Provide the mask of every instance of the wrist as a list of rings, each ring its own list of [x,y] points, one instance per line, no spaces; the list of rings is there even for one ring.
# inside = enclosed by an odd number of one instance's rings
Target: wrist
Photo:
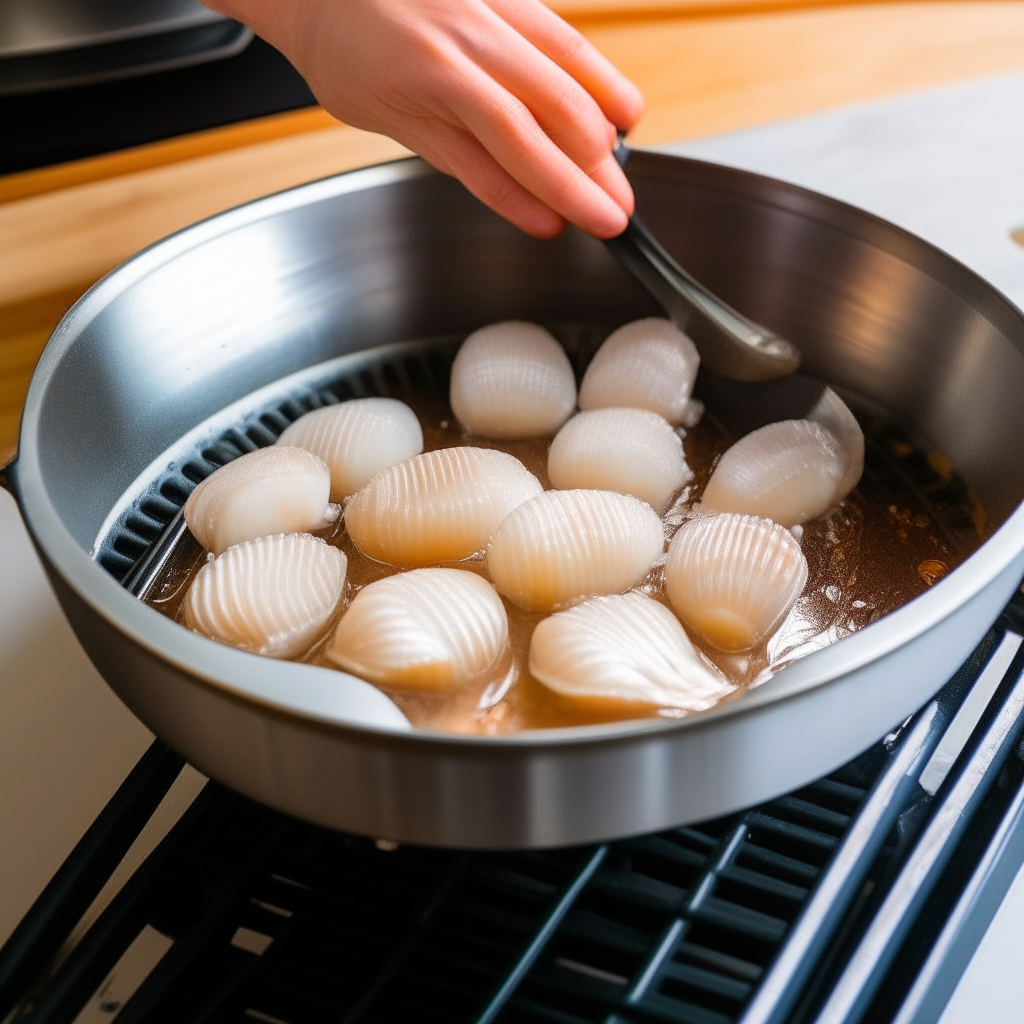
[[[243,23],[252,29],[261,37],[289,56],[300,41],[303,34],[309,32],[310,26],[319,22],[321,10],[325,5],[326,0],[225,0],[200,0],[210,9]]]

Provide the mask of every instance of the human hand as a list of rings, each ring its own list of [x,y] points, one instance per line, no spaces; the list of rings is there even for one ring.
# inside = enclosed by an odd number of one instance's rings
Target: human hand
[[[294,62],[325,109],[349,125],[388,135],[420,154],[436,168],[461,180],[480,200],[528,233],[540,237],[554,237],[568,221],[599,238],[620,234],[633,207],[632,190],[612,154],[617,129],[629,130],[644,110],[640,91],[578,33],[539,0],[205,0],[213,7],[248,24]]]

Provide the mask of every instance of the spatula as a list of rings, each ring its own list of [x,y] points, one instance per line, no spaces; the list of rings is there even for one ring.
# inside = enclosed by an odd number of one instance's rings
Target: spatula
[[[698,350],[704,367],[730,379],[749,382],[772,380],[792,373],[800,366],[800,353],[793,344],[744,316],[716,296],[684,270],[653,236],[641,220],[634,213],[624,233],[605,241],[608,247],[623,265],[660,304],[670,319],[692,339]],[[630,152],[620,138],[614,154],[624,169]]]

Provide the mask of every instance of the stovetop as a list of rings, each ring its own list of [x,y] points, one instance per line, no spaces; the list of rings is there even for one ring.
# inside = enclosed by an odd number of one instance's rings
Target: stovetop
[[[464,1024],[650,1024],[814,1024],[883,1021],[917,1024],[936,1020],[1024,855],[1024,595],[1017,595],[968,661],[932,701],[864,754],[827,777],[743,814],[614,843],[543,851],[495,853],[438,850],[349,835],[295,821],[211,782],[86,931],[72,938],[76,927],[183,767],[177,756],[155,741],[0,952],[0,1018],[38,1022],[101,1020],[177,1024],[255,1020],[273,1024],[412,1020]]]
[[[32,1020],[314,1020],[691,1021],[700,1024],[763,1021],[935,1020],[1024,856],[1024,766],[1020,739],[1022,610],[1018,598],[934,703],[845,769],[794,794],[729,819],[600,847],[527,854],[467,854],[426,850],[325,832],[268,811],[211,784],[80,941],[64,941],[176,773],[178,760],[158,745],[150,750],[7,949],[0,965],[0,996],[29,998]],[[1024,254],[1010,234],[1024,223],[1024,127],[1018,127],[1024,77],[947,89],[687,145],[675,150],[765,171],[856,202],[930,239],[986,276],[1020,303],[1024,300]]]

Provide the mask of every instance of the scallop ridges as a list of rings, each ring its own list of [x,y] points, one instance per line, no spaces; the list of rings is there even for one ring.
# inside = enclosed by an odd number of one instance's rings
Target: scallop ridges
[[[345,513],[346,526],[354,543],[368,556],[393,565],[416,566],[463,559],[483,549],[497,525],[514,508],[542,491],[541,483],[512,455],[489,449],[462,447],[435,450],[406,460],[381,471],[351,499]]]
[[[705,636],[708,641],[723,650],[742,650],[754,646],[774,630],[802,592],[809,569],[799,545],[789,532],[768,519],[736,514],[707,515],[684,523],[672,539],[666,569],[666,587],[670,600],[683,621]]]
[[[251,452],[222,467],[199,484],[185,503],[184,516],[192,534],[206,549],[218,554],[237,543],[278,533],[313,531],[324,525],[330,490],[330,473],[324,461],[302,448],[277,446]]]
[[[483,327],[468,337],[456,357],[451,370],[450,401],[453,412],[466,429],[484,437],[514,439],[550,435],[570,416],[576,403],[576,384],[569,358],[560,343],[540,325],[523,321],[506,321]]]
[[[488,582],[474,573],[452,569],[419,569],[375,581],[359,592],[338,626],[328,652],[331,659],[345,669],[383,685],[428,690],[444,690],[475,677],[491,666],[503,651],[508,641],[508,626],[503,604]]]
[[[652,599],[635,593],[594,598],[542,621],[534,631],[530,652],[530,671],[549,687],[569,697],[610,698],[695,711],[708,707],[732,689],[724,678],[696,652],[678,621],[668,609]]]
[[[285,429],[276,444],[300,447],[320,457],[329,467],[331,474],[331,501],[339,502],[363,486],[379,470],[421,452],[423,447],[422,431],[415,413],[406,404],[390,398],[370,397],[345,402],[309,412]]]
[[[624,406],[648,409],[661,415],[671,423],[678,425],[684,420],[700,360],[693,342],[673,324],[664,318],[647,318],[622,325],[610,335],[595,355],[585,374],[579,390],[579,407],[584,410]]]
[[[664,548],[661,521],[649,505],[632,496],[597,490],[547,491],[516,508],[498,527],[488,549],[488,569],[497,588],[514,603],[528,610],[545,611],[579,598],[621,592],[641,582]]]
[[[694,476],[687,465],[680,436],[663,417],[648,410],[622,407],[597,409],[579,413],[562,427],[549,449],[548,471],[553,487],[560,489],[578,488],[610,490],[631,495],[649,503],[660,514],[674,493]]]
[[[787,527],[803,523],[823,513],[839,501],[838,488],[848,461],[835,436],[821,425],[807,420],[786,420],[770,424],[746,435],[729,448],[720,459],[704,491],[701,502],[710,510],[768,517]]]
[[[252,652],[286,659],[302,652],[326,625],[341,598],[348,562],[341,551],[307,534],[280,534],[238,544],[203,566],[188,591],[183,608],[184,625],[206,636]]]

